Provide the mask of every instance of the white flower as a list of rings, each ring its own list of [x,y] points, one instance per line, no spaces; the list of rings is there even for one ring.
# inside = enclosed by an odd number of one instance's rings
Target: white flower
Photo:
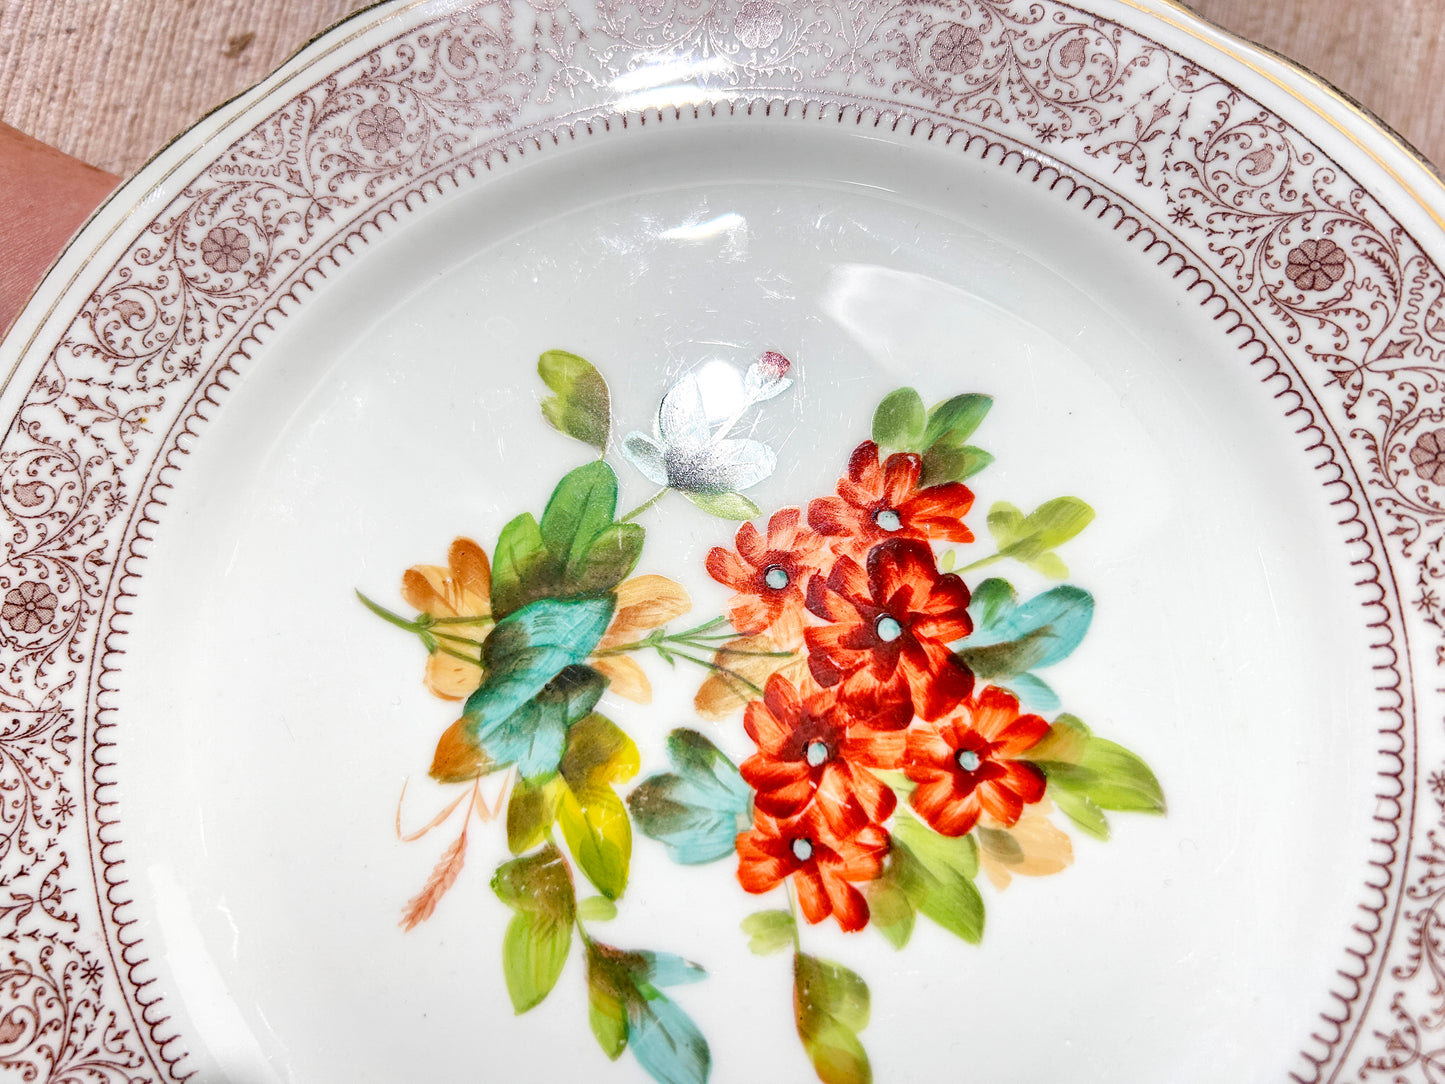
[[[662,398],[652,436],[637,431],[629,432],[623,443],[623,453],[644,476],[658,485],[698,494],[736,493],[760,483],[774,472],[777,454],[764,443],[750,438],[731,438],[726,435],[751,407],[784,392],[793,382],[785,376],[791,365],[781,354],[769,351],[750,367],[744,377],[724,362],[713,362],[677,381]]]

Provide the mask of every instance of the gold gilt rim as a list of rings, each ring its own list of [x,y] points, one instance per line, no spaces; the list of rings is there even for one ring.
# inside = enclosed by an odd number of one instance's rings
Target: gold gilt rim
[[[1445,201],[1445,182],[1435,164],[1389,124],[1350,95],[1304,65],[1267,46],[1246,38],[1191,9],[1183,0],[1155,0],[1182,15],[1182,19],[1158,10],[1139,0],[1115,0],[1121,4],[1163,23],[1216,50],[1263,78],[1342,135],[1405,192],[1439,228],[1445,229],[1445,212],[1434,202]],[[1426,176],[1425,191],[1406,178],[1381,155],[1321,104],[1320,96],[1388,139],[1398,151],[1413,160]],[[1258,65],[1244,52],[1232,47],[1229,42],[1237,43],[1247,51],[1260,53],[1304,78],[1318,95],[1304,95],[1279,76]],[[1200,27],[1207,28],[1229,41],[1213,40],[1200,33]]]

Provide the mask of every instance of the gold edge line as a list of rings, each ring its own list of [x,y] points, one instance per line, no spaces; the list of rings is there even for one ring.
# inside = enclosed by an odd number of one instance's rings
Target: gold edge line
[[[331,31],[326,29],[303,45],[266,78],[239,93],[172,139],[132,176],[123,182],[117,192],[125,188],[158,157],[174,144],[192,134],[208,118],[231,102],[259,91],[256,102],[232,113],[213,128],[202,140],[198,147],[185,155],[144,191],[92,247],[79,267],[59,289],[55,298],[41,316],[26,342],[19,348],[14,362],[0,383],[0,397],[5,394],[63,299],[70,293],[95,257],[131,219],[143,202],[169,181],[225,130],[287,83],[304,72],[306,68],[283,76],[280,72]],[[307,67],[331,55],[344,47],[431,0],[413,0],[407,4],[332,44],[312,58]],[[112,197],[108,197],[80,229],[76,239],[88,229],[90,221],[108,209]],[[381,6],[382,0],[337,23],[332,30]],[[56,259],[57,264],[70,254],[71,241]],[[49,270],[36,291],[44,289]],[[17,324],[24,312],[15,319]]]
[[[1439,228],[1445,231],[1445,218],[1410,181],[1405,178],[1376,151],[1367,145],[1317,104],[1276,75],[1259,66],[1246,55],[1225,42],[1209,38],[1199,30],[1210,25],[1181,5],[1178,0],[1164,0],[1173,8],[1185,14],[1185,19],[1181,20],[1153,9],[1136,0],[1115,0],[1121,4],[1168,25],[1236,61],[1263,78],[1304,106],[1343,136],[1376,165],[1414,201]],[[1289,67],[1336,103],[1390,141],[1403,153],[1418,163],[1433,185],[1445,197],[1445,181],[1436,175],[1426,159],[1361,107],[1323,79],[1295,61],[1280,57],[1279,62]],[[1218,27],[1216,32],[1251,46],[1226,29]]]

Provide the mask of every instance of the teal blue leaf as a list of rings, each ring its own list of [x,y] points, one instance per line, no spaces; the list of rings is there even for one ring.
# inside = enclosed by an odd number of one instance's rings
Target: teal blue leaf
[[[503,723],[478,738],[488,755],[497,764],[515,763],[524,780],[549,775],[556,771],[561,760],[569,727],[590,713],[604,690],[606,682],[602,675],[588,666],[573,665],[565,668],[530,701],[524,704]]]
[[[694,1022],[673,1002],[654,987],[645,984],[640,989],[643,996],[628,1002],[628,1026],[631,1049],[639,1064],[660,1084],[706,1084],[710,1071],[710,1052],[706,1041]]]
[[[463,721],[468,738],[479,745],[496,764],[517,762],[528,777],[554,769],[559,758],[565,731],[578,705],[588,700],[588,711],[601,692],[600,677],[591,671],[569,675],[553,685],[569,667],[578,667],[591,654],[612,617],[616,599],[610,597],[568,600],[544,599],[532,602],[501,620],[488,636],[482,650],[488,678],[465,702]]]
[[[1006,679],[1002,685],[1018,698],[1022,707],[1034,713],[1054,712],[1061,706],[1060,698],[1052,687],[1032,673],[1024,673]]]
[[[702,734],[681,728],[670,733],[666,746],[675,771],[652,776],[633,791],[627,802],[640,832],[665,844],[673,860],[681,864],[702,864],[733,855],[737,833],[746,828],[751,791],[733,764]]]
[[[645,973],[648,981],[659,987],[668,987],[694,983],[707,977],[707,971],[698,965],[672,954],[644,950],[636,953],[645,966]]]
[[[630,1046],[639,1063],[659,1084],[704,1084],[710,1072],[710,1053],[706,1042],[692,1020],[660,991],[659,987],[694,982],[706,976],[702,969],[668,953],[624,951],[590,939],[587,944],[587,965],[590,1021],[600,1046],[614,1059]]]
[[[958,647],[958,655],[978,677],[1007,684],[1009,679],[1035,668],[1052,665],[1067,657],[1080,644],[1092,621],[1094,600],[1088,592],[1070,585],[1053,588],[1018,606],[1014,589],[1003,580],[991,579],[980,585],[969,606],[975,629]]]

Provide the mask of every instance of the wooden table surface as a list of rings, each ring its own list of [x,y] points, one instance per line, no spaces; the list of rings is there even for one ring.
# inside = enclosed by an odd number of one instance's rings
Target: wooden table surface
[[[0,0],[0,120],[108,171],[125,176],[206,111],[260,79],[317,32],[364,4],[361,0]],[[1188,0],[1199,15],[1299,61],[1345,91],[1390,124],[1432,161],[1445,162],[1445,8],[1443,0]]]

